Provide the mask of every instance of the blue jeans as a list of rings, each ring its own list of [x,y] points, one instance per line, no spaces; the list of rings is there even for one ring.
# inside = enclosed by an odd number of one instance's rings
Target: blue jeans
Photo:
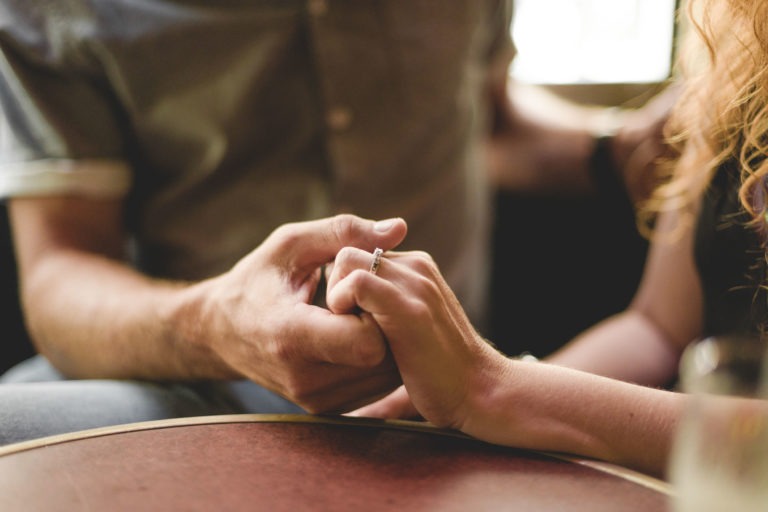
[[[247,381],[176,383],[163,383],[121,380],[68,380],[57,371],[42,356],[35,356],[10,369],[0,377],[0,445],[92,428],[136,422],[194,416],[247,413],[299,414],[304,412],[300,407],[254,383]]]

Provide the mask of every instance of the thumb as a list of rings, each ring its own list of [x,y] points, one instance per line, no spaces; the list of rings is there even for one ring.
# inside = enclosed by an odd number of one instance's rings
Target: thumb
[[[378,221],[369,220],[348,214],[341,214],[334,217],[305,222],[287,224],[279,228],[270,237],[270,241],[274,244],[273,248],[285,264],[297,269],[312,270],[334,259],[337,253],[345,246],[356,247],[370,252],[379,247],[386,251],[392,249],[401,243],[407,232],[407,226],[403,218],[394,218]]]

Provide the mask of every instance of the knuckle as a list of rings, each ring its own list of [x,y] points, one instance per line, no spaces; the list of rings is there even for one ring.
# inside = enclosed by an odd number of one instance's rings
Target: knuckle
[[[365,270],[361,269],[355,269],[348,275],[351,285],[356,289],[361,289],[364,287],[371,275],[370,273]]]
[[[345,244],[346,241],[353,240],[358,223],[358,218],[351,214],[338,214],[332,218],[331,228],[333,235],[340,244]]]
[[[422,251],[414,251],[412,254],[412,258],[411,262],[412,268],[418,272],[425,275],[432,275],[437,268],[437,266],[433,258],[429,253]]]
[[[423,300],[429,301],[441,296],[439,287],[429,274],[421,274],[418,278],[413,280],[414,296],[422,299]]]
[[[276,250],[279,252],[294,246],[299,241],[301,237],[296,227],[296,223],[286,223],[276,228],[269,237]]]
[[[403,306],[405,314],[412,319],[416,324],[431,323],[433,319],[432,310],[426,303],[420,300],[409,299]]]
[[[413,253],[416,258],[421,260],[428,264],[435,265],[434,259],[433,258],[431,254],[425,251],[418,250],[413,252]]]
[[[362,251],[353,247],[349,246],[345,246],[337,254],[335,259],[335,263],[339,268],[344,269],[349,269],[355,267],[355,262],[359,260],[361,255]]]

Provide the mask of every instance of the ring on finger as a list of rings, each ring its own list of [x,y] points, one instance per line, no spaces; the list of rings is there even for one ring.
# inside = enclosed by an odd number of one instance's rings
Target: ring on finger
[[[381,263],[382,255],[384,251],[380,248],[376,248],[373,253],[373,259],[369,270],[374,276],[377,272]]]

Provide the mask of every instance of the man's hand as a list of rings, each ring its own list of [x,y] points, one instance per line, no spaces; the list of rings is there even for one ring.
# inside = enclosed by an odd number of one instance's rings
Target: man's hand
[[[491,92],[494,126],[486,145],[490,179],[503,189],[521,193],[566,194],[583,194],[593,192],[595,188],[591,165],[595,146],[595,133],[616,133],[611,139],[611,159],[633,203],[637,204],[648,197],[657,183],[656,169],[660,158],[664,156],[667,148],[664,142],[663,128],[679,93],[679,87],[673,83],[640,108],[622,110],[580,105],[560,97],[540,87],[515,83],[506,86],[496,85]]]
[[[324,265],[331,262],[342,247],[351,245],[371,252],[376,246],[388,250],[398,245],[406,235],[406,223],[400,218],[376,223],[349,215],[341,215],[330,219],[284,225],[276,230],[256,249],[223,275],[196,285],[183,320],[193,327],[191,335],[205,344],[238,374],[269,388],[311,412],[342,412],[351,410],[386,394],[400,383],[399,375],[393,364],[380,330],[370,316],[351,313],[338,315],[313,304]]]
[[[674,83],[655,96],[639,109],[622,114],[620,126],[612,141],[613,159],[622,176],[628,194],[635,205],[647,200],[658,183],[658,174],[656,170],[661,158],[667,155],[669,150],[664,137],[664,126],[679,95],[681,87]]]

